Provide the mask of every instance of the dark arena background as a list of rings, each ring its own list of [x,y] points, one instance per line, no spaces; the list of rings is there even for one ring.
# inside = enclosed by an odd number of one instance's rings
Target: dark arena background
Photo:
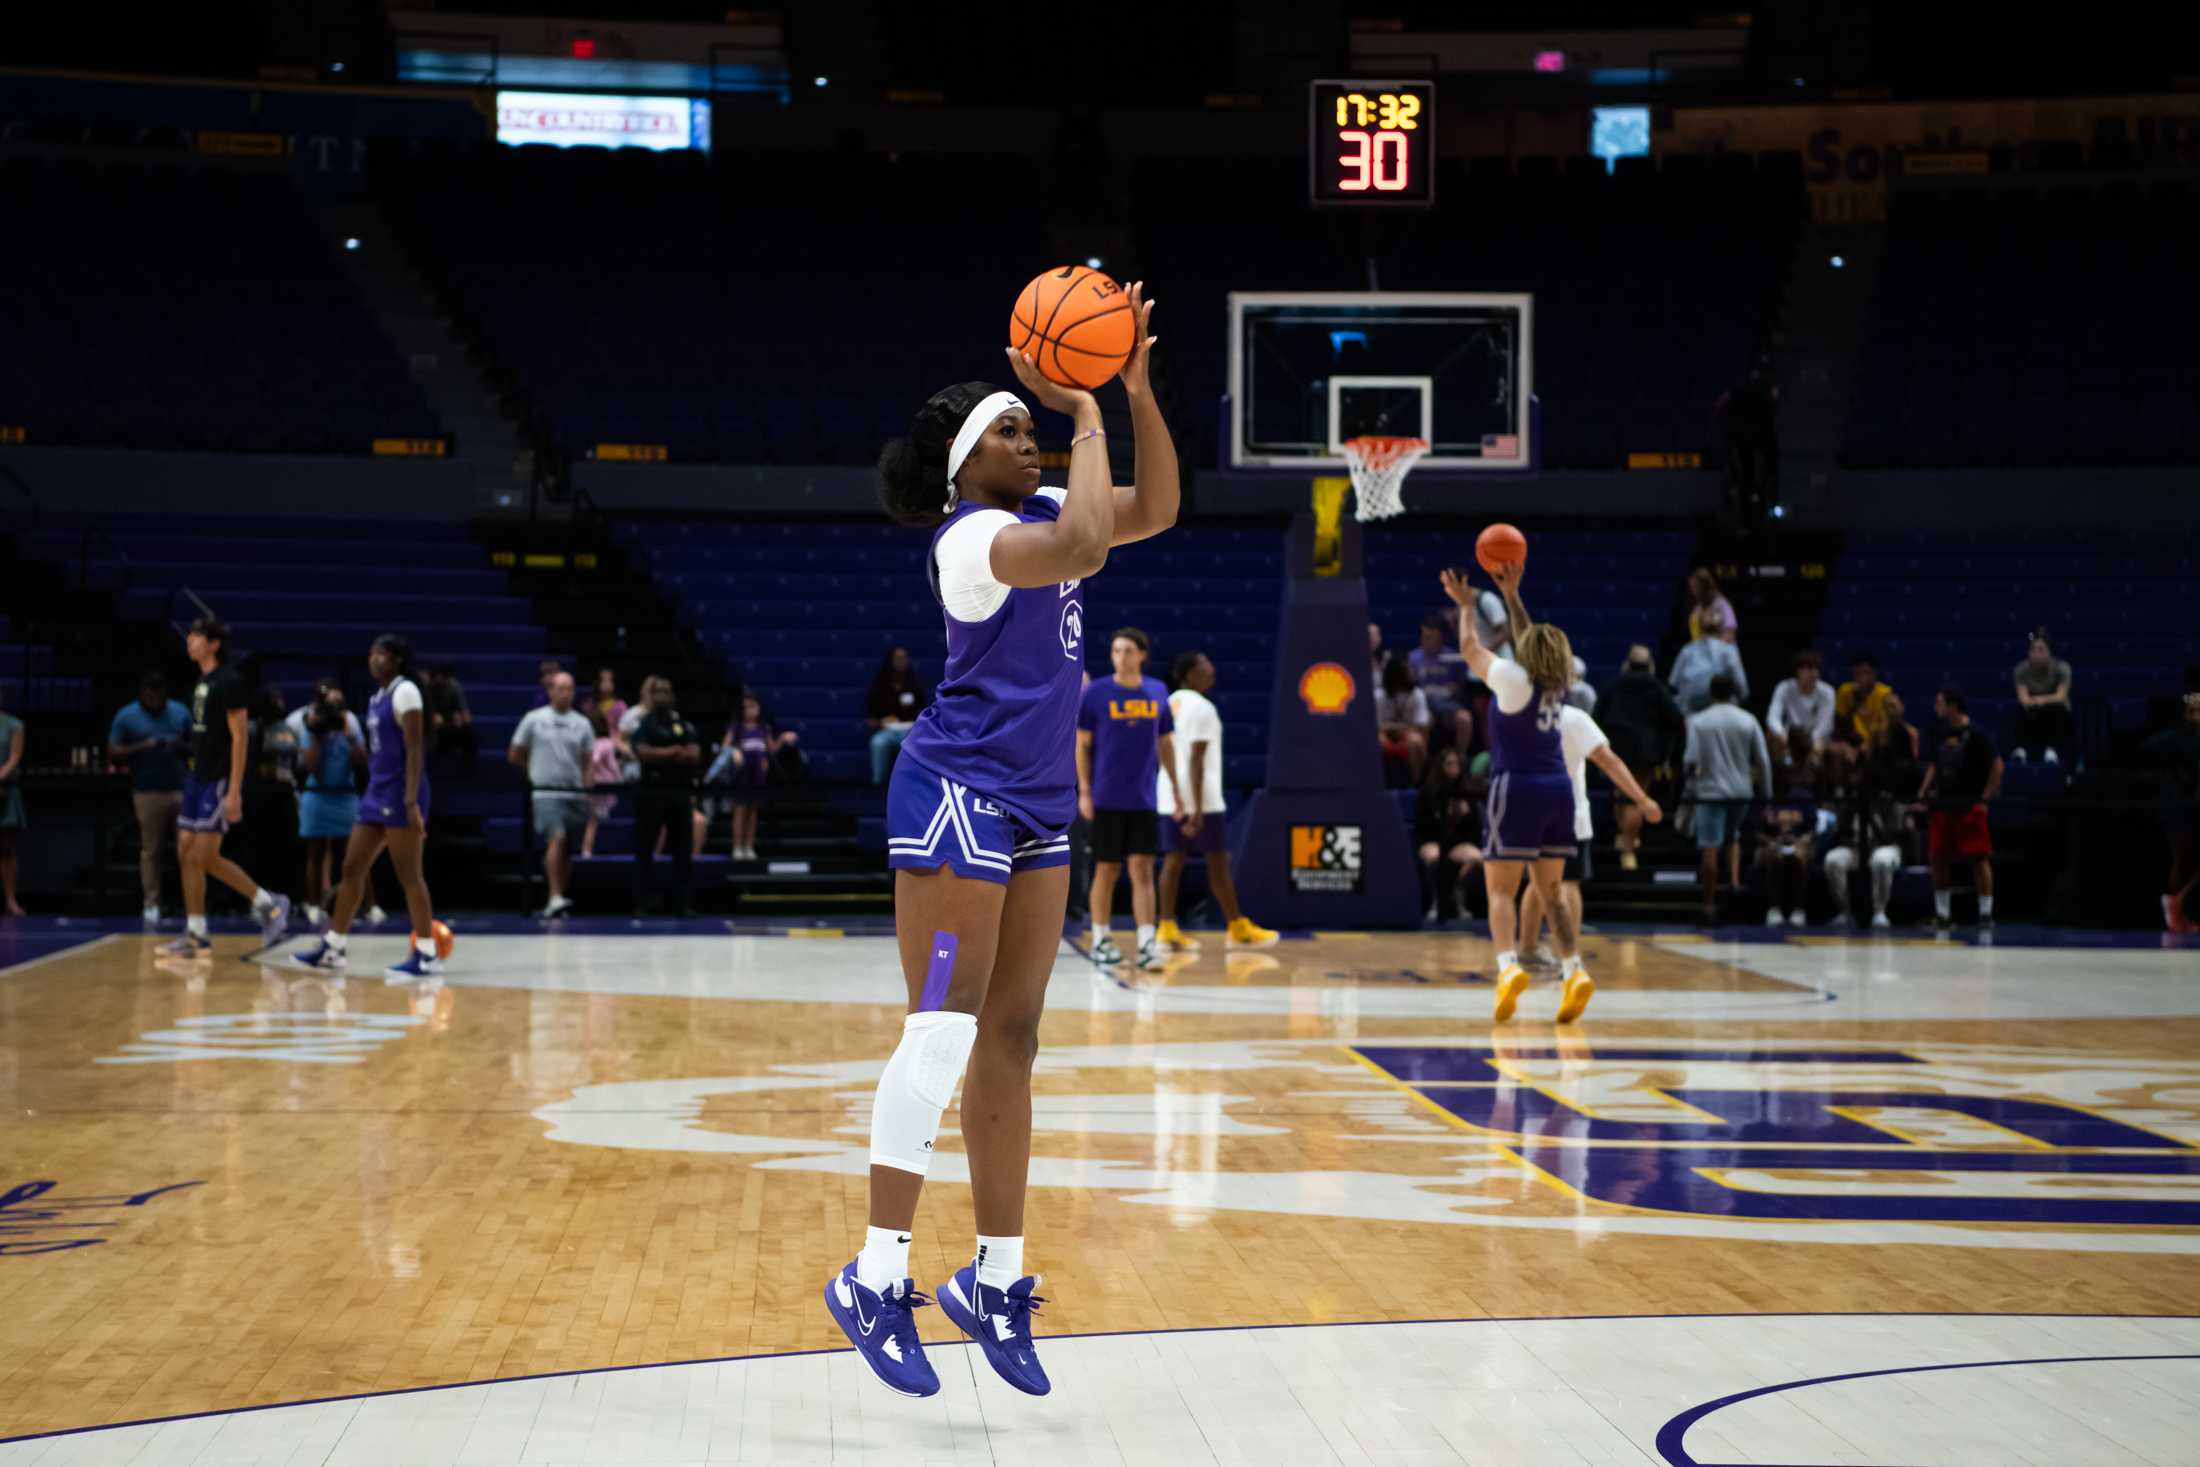
[[[2200,1449],[2200,883],[2200,56],[2167,7],[2102,12],[1771,0],[1744,15],[1641,0],[1238,0],[1080,10],[1019,0],[822,0],[737,10],[699,0],[218,0],[194,8],[28,7],[0,52],[0,1465],[94,1463],[2192,1463]],[[817,1292],[864,1239],[873,1088],[903,1029],[892,855],[983,847],[967,812],[890,834],[889,785],[948,668],[926,537],[880,507],[880,452],[943,386],[1015,381],[1002,354],[1025,282],[1089,269],[1154,301],[1150,396],[1180,461],[1175,522],[1061,586],[1060,646],[1089,676],[1094,749],[1173,717],[1170,757],[1220,791],[1173,821],[1169,789],[1081,812],[1034,1070],[1028,1230],[1051,1396],[1012,1391],[939,1309],[916,1315],[942,1392],[902,1401],[870,1378]],[[1465,568],[1482,639],[1518,623],[1476,556],[1492,523],[1525,538],[1524,610],[1568,634],[1578,706],[1611,746],[1587,765],[1576,913],[1597,1002],[1568,1021],[1574,963],[1524,929],[1522,996],[1488,926],[1508,777],[1440,573]],[[345,894],[345,854],[404,771],[411,696],[428,808],[419,860],[441,958],[392,856]],[[971,1257],[972,1169],[950,1104],[910,1264],[927,1292]],[[1097,389],[1112,482],[1146,495],[1129,391]],[[1033,404],[1043,483],[1069,482],[1071,419]],[[1394,487],[1359,481],[1390,438],[1422,454]],[[1133,813],[1177,856],[1113,850]],[[327,929],[349,935],[349,967],[308,967]]]

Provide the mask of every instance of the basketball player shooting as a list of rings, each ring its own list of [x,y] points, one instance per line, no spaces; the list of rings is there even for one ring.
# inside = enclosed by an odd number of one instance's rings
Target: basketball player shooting
[[[908,1277],[912,1228],[943,1112],[962,1081],[961,1119],[977,1229],[973,1259],[938,1289],[938,1302],[1013,1388],[1038,1396],[1052,1389],[1031,1340],[1036,1278],[1023,1273],[1024,1210],[1031,1137],[1031,1078],[1046,987],[1062,937],[1077,786],[1073,755],[1084,656],[1081,582],[1104,566],[1111,547],[1149,538],[1174,524],[1179,502],[1178,461],[1147,379],[1151,304],[1136,283],[1128,293],[1135,331],[1119,367],[1135,427],[1135,484],[1112,487],[1099,408],[1090,391],[1043,376],[1032,357],[1011,347],[1009,360],[1024,393],[1072,421],[1068,489],[1041,489],[1036,428],[1023,398],[985,383],[960,383],[933,395],[880,457],[881,496],[895,520],[933,528],[926,578],[943,611],[948,652],[944,678],[906,738],[888,790],[888,845],[908,1018],[874,1095],[868,1229],[861,1253],[825,1285],[825,1303],[866,1364],[890,1390],[917,1397],[940,1391],[912,1317],[928,1300]]]
[[[1532,882],[1550,919],[1564,980],[1557,1023],[1578,1019],[1594,992],[1594,983],[1579,964],[1577,922],[1559,895],[1565,859],[1575,850],[1573,786],[1564,759],[1560,714],[1572,679],[1572,648],[1562,629],[1530,621],[1518,592],[1526,563],[1523,558],[1491,559],[1484,564],[1505,599],[1518,662],[1500,660],[1479,640],[1474,626],[1472,585],[1461,572],[1443,571],[1442,588],[1459,609],[1461,647],[1471,671],[1492,689],[1489,722],[1491,769],[1484,868],[1498,976],[1493,1019],[1507,1021],[1530,980],[1518,959],[1516,898],[1524,875]]]

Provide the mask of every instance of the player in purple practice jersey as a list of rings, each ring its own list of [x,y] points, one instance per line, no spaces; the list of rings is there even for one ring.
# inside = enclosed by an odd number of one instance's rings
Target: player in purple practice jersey
[[[1502,661],[1480,642],[1474,624],[1475,595],[1464,573],[1443,571],[1443,589],[1460,609],[1460,642],[1471,671],[1492,690],[1487,726],[1491,757],[1484,866],[1498,978],[1493,1018],[1507,1021],[1529,980],[1517,957],[1517,895],[1525,872],[1549,915],[1564,982],[1557,1023],[1577,1019],[1594,993],[1594,984],[1579,962],[1577,921],[1559,899],[1564,864],[1576,848],[1573,784],[1564,759],[1561,715],[1573,677],[1573,652],[1565,633],[1553,625],[1531,623],[1518,593],[1525,562],[1501,562],[1491,573],[1504,597],[1517,662]]]
[[[412,677],[412,652],[403,637],[383,635],[371,646],[367,668],[380,687],[369,704],[366,726],[369,746],[368,783],[346,850],[341,881],[332,909],[329,928],[316,948],[293,956],[294,963],[338,971],[346,965],[345,947],[351,922],[364,896],[371,867],[386,847],[405,895],[413,933],[407,957],[386,970],[388,980],[403,982],[433,977],[440,972],[435,920],[421,865],[431,790],[424,765],[424,697]]]
[[[1178,462],[1147,380],[1151,302],[1106,282],[1096,305],[1134,311],[1135,347],[1121,371],[1135,430],[1136,484],[1112,487],[1100,411],[1091,393],[1047,382],[1024,356],[1009,354],[1025,393],[1072,420],[1067,490],[1042,490],[1034,422],[1022,399],[979,382],[937,392],[880,456],[883,499],[897,521],[934,527],[925,573],[946,620],[946,673],[906,737],[888,789],[888,831],[901,962],[910,1013],[876,1091],[871,1129],[869,1227],[861,1254],[825,1286],[826,1305],[874,1374],[898,1393],[925,1397],[940,1390],[910,1312],[927,1301],[908,1276],[910,1232],[942,1113],[963,1081],[961,1116],[978,1235],[974,1259],[939,1289],[939,1304],[1013,1387],[1035,1395],[1051,1389],[1031,1342],[1034,1278],[1023,1274],[1023,1215],[1031,1136],[1030,1085],[1044,994],[1062,938],[1068,887],[1068,828],[1075,813],[1074,735],[1085,648],[1081,582],[1105,564],[1110,547],[1148,538],[1173,525],[1179,502]]]

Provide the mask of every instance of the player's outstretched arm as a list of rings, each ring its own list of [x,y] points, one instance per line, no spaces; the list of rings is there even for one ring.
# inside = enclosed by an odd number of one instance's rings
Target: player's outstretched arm
[[[1119,375],[1126,390],[1134,427],[1134,485],[1115,487],[1116,511],[1113,545],[1123,545],[1148,538],[1174,526],[1180,506],[1180,478],[1178,461],[1168,429],[1152,392],[1148,373],[1150,352],[1157,339],[1148,333],[1154,302],[1145,298],[1142,280],[1131,284],[1128,297],[1136,320],[1132,351]]]
[[[1489,572],[1504,600],[1508,614],[1507,630],[1513,643],[1517,648],[1520,638],[1534,625],[1520,597],[1519,587],[1525,568],[1525,561],[1500,562]]]
[[[1073,425],[1068,488],[1058,517],[1053,522],[1025,522],[1004,527],[991,540],[989,564],[995,578],[1010,587],[1034,587],[1073,581],[1096,573],[1104,564],[1115,532],[1115,496],[1111,485],[1099,408],[1091,393],[1058,385],[1040,374],[1028,356],[1009,349],[1009,361],[1022,386],[1044,406],[1070,416]]]
[[[1489,667],[1495,659],[1493,653],[1481,643],[1475,629],[1473,608],[1475,593],[1464,573],[1446,567],[1441,573],[1441,584],[1446,594],[1457,607],[1460,647],[1466,663],[1476,678],[1486,681]]]

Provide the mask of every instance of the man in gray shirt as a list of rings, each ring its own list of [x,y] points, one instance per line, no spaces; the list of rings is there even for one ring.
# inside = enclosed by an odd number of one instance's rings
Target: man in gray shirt
[[[1747,699],[1748,683],[1736,645],[1723,639],[1724,621],[1716,609],[1706,608],[1697,619],[1701,635],[1682,648],[1675,661],[1668,680],[1684,713],[1693,714],[1711,705],[1710,687],[1714,678],[1722,674],[1732,678],[1738,698]]]
[[[548,680],[549,704],[526,713],[515,730],[507,758],[512,765],[524,768],[530,785],[535,788],[531,803],[535,833],[544,843],[544,870],[550,897],[541,915],[550,919],[567,913],[573,904],[564,894],[570,878],[572,840],[586,827],[589,811],[585,789],[594,740],[593,725],[573,708],[575,689],[571,674],[560,671]]]
[[[2045,630],[2035,630],[2030,639],[2027,658],[2015,665],[2013,676],[2018,707],[2014,758],[2021,763],[2037,753],[2051,763],[2060,763],[2060,750],[2070,745],[2075,728],[2071,699],[2073,669],[2068,661],[2055,657]]]
[[[1771,797],[1770,760],[1762,728],[1753,714],[1736,705],[1737,687],[1733,678],[1723,672],[1711,677],[1707,691],[1710,706],[1688,717],[1683,763],[1692,783],[1705,925],[1716,925],[1718,853],[1727,848],[1731,885],[1740,886],[1740,833],[1747,805],[1753,793],[1766,799]]]

